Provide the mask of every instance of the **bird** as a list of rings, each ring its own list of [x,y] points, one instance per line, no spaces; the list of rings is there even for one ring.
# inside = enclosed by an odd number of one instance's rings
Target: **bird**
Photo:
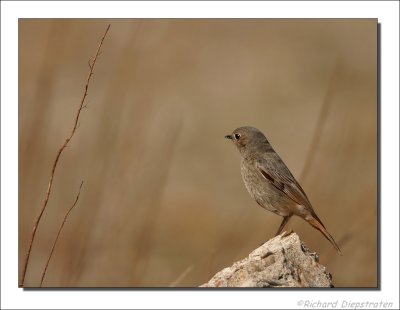
[[[321,232],[337,251],[339,255],[342,255],[341,250],[314,210],[305,192],[280,157],[275,151],[264,134],[258,128],[247,126],[236,128],[231,134],[225,136],[225,138],[230,139],[240,152],[241,158],[241,175],[246,188],[250,195],[261,207],[278,215],[284,217],[276,233],[276,236],[280,234],[292,216],[295,215],[306,221],[313,227]]]

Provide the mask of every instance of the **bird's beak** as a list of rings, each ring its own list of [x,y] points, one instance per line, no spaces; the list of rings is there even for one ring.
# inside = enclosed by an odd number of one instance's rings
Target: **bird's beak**
[[[228,139],[233,139],[231,135],[226,135],[225,138]]]

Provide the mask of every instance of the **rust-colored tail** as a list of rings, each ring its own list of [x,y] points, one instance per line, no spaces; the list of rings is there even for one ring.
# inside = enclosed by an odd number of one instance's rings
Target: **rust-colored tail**
[[[322,223],[322,222],[315,214],[312,218],[306,219],[308,223],[321,232],[326,238],[335,248],[340,256],[342,253],[339,247],[336,243],[332,236],[331,236]]]

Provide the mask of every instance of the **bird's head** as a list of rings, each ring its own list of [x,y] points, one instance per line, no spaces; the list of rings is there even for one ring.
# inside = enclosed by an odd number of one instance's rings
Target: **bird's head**
[[[243,126],[245,127],[240,127],[234,130],[231,135],[226,135],[225,138],[230,139],[237,147],[241,153],[245,153],[246,149],[252,148],[250,149],[256,150],[260,148],[265,148],[265,146],[269,146],[269,142],[265,136],[261,131],[256,128],[248,126]]]

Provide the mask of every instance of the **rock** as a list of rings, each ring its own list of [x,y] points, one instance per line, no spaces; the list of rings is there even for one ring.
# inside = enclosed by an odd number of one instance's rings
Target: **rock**
[[[289,233],[285,232],[265,243],[249,254],[249,256],[241,261],[235,262],[232,266],[225,268],[219,272],[210,280],[200,287],[333,287],[331,275],[327,272],[325,267],[318,262],[318,257],[316,253],[312,253],[299,238],[297,234],[293,232]]]

